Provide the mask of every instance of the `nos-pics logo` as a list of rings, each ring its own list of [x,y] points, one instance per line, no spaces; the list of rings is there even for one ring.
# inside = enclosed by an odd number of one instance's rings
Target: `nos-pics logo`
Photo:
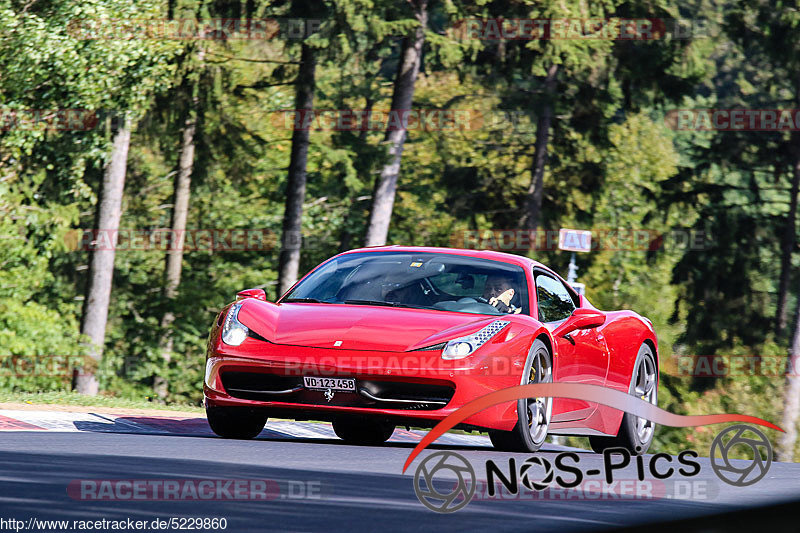
[[[420,502],[433,511],[441,513],[451,513],[463,508],[471,501],[476,492],[477,480],[474,468],[461,454],[448,451],[440,451],[429,455],[418,465],[414,478],[414,490]],[[770,468],[773,457],[773,451],[768,438],[756,428],[746,425],[736,425],[727,428],[719,433],[713,440],[709,455],[711,467],[718,478],[728,484],[739,487],[743,487],[755,484],[764,477]],[[523,485],[530,489],[540,491],[548,487],[553,478],[553,472],[549,462],[535,456],[525,461],[520,472]],[[527,470],[535,465],[545,470],[544,478],[538,482],[528,479]],[[752,459],[736,460],[730,459],[729,455],[735,447],[738,451],[749,448]],[[696,452],[683,452],[693,454],[697,458]]]
[[[713,441],[710,452],[710,460],[712,469],[721,480],[731,485],[742,487],[754,484],[763,478],[770,468],[773,457],[773,452],[770,442],[764,433],[754,427],[746,425],[736,425],[727,428],[718,434]],[[749,463],[745,460],[740,460],[733,464],[728,456],[730,451],[735,448],[746,448],[749,447],[753,458]]]
[[[476,477],[474,469],[464,457],[456,453],[447,451],[442,451],[428,455],[419,465],[415,473],[414,482],[414,490],[421,503],[435,512],[446,513],[454,512],[464,507],[471,501],[476,489]],[[439,483],[433,478],[439,476]]]

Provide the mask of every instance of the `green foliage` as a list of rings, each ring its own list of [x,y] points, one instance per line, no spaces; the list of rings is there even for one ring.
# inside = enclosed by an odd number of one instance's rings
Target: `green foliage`
[[[30,372],[12,362],[16,357],[43,364],[53,356],[61,360],[72,358],[77,359],[85,353],[79,343],[78,317],[80,309],[75,303],[52,292],[58,286],[56,278],[49,268],[51,260],[65,251],[64,239],[68,227],[77,217],[76,209],[49,202],[41,205],[36,201],[41,184],[26,185],[10,176],[0,183],[0,289],[0,343],[3,347],[3,368],[0,372],[0,386],[17,390],[37,390],[68,387],[70,382],[66,378],[53,376],[51,371],[36,369]]]
[[[60,405],[132,409],[156,409],[166,411],[164,415],[168,415],[170,411],[178,411],[198,414],[204,412],[200,406],[176,403],[170,405],[166,405],[154,402],[150,397],[135,398],[129,399],[115,397],[104,394],[92,397],[74,392],[55,391],[45,392],[31,392],[25,393],[4,391],[0,392],[0,403],[23,403],[31,405]]]
[[[415,107],[468,113],[466,127],[408,131],[389,242],[449,246],[464,230],[519,229],[522,201],[530,183],[537,120],[545,103],[555,112],[544,182],[544,228],[577,227],[601,232],[646,230],[651,240],[633,249],[605,249],[578,256],[579,280],[587,284],[589,299],[602,309],[630,308],[652,319],[659,337],[663,408],[683,414],[741,412],[778,420],[783,381],[773,378],[734,378],[702,382],[674,376],[675,354],[785,353],[789,338],[771,336],[779,262],[779,237],[788,209],[788,187],[793,154],[788,133],[670,131],[664,120],[673,108],[796,108],[797,14],[785,7],[755,0],[740,3],[602,2],[450,1],[432,3],[423,64],[415,91]],[[239,289],[262,286],[272,295],[292,132],[276,112],[292,108],[300,41],[281,35],[267,41],[78,39],[68,21],[165,17],[168,4],[154,1],[112,0],[33,2],[25,11],[18,1],[0,0],[0,110],[63,108],[128,112],[137,125],[132,139],[121,229],[149,231],[168,227],[183,124],[189,116],[198,119],[189,229],[261,230],[269,237],[263,250],[187,250],[178,296],[170,302],[163,297],[164,250],[148,249],[118,250],[104,359],[98,373],[105,393],[120,398],[148,398],[154,374],[166,374],[171,387],[169,402],[198,404],[208,324]],[[89,253],[75,248],[75,229],[93,227],[96,198],[114,124],[110,121],[88,131],[54,131],[43,126],[0,130],[0,340],[9,356],[84,355],[78,335]],[[319,17],[323,25],[307,42],[317,50],[316,109],[389,109],[401,41],[417,24],[407,3],[372,0],[328,0],[305,12],[302,2],[186,2],[173,3],[173,17]],[[385,160],[384,131],[311,131],[301,270],[306,271],[337,251],[361,245],[375,175]],[[497,41],[463,38],[457,21],[476,17],[533,18],[679,17],[718,20],[723,30],[706,38],[641,41],[585,39]],[[716,429],[659,429],[653,449],[667,452],[694,446],[704,454]],[[0,376],[7,390],[68,389],[69,379]],[[160,356],[161,320],[167,310],[177,315],[172,330],[175,357],[165,369]],[[570,254],[538,249],[535,257],[565,273]],[[554,91],[547,95],[542,80],[552,65],[558,65]],[[687,244],[690,232],[707,236],[700,247]]]

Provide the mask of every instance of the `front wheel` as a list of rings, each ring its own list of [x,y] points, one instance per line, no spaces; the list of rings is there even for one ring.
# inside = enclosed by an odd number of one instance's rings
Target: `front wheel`
[[[206,408],[207,420],[213,432],[221,437],[231,439],[254,439],[263,429],[267,420],[267,415],[249,408],[237,407],[226,407],[210,406]]]
[[[624,448],[634,455],[640,455],[646,453],[652,442],[656,425],[649,420],[625,413],[622,419],[619,431],[616,437],[592,436],[588,439],[594,452],[601,453],[608,448]],[[645,343],[640,347],[634,367],[633,375],[629,393],[652,404],[657,406],[658,378],[658,369],[653,352],[649,345]]]
[[[517,401],[518,420],[514,428],[510,431],[493,430],[489,432],[490,439],[495,448],[502,451],[527,452],[535,452],[543,445],[546,439],[552,412],[552,398],[524,398]],[[521,381],[521,385],[537,383],[551,383],[553,379],[552,357],[545,343],[538,338],[530,349]]]
[[[386,442],[394,432],[395,426],[391,424],[367,419],[343,417],[335,419],[332,423],[333,429],[336,435],[343,440],[351,444],[370,445],[377,445]]]

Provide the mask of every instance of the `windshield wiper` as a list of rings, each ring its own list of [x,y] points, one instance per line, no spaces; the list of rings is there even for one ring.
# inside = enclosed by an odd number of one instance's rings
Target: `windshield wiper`
[[[282,301],[282,303],[332,303],[330,302],[326,302],[313,298],[289,298]]]
[[[382,306],[395,307],[406,308],[425,309],[429,309],[429,307],[401,303],[399,302],[391,302],[375,300],[370,300],[350,299],[344,301],[345,304],[356,305],[369,305]]]

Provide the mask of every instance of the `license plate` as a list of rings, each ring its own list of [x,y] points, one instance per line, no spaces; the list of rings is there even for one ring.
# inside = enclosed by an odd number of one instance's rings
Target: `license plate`
[[[355,378],[338,378],[316,377],[304,376],[303,380],[305,389],[320,390],[326,390],[346,392],[355,392]]]

